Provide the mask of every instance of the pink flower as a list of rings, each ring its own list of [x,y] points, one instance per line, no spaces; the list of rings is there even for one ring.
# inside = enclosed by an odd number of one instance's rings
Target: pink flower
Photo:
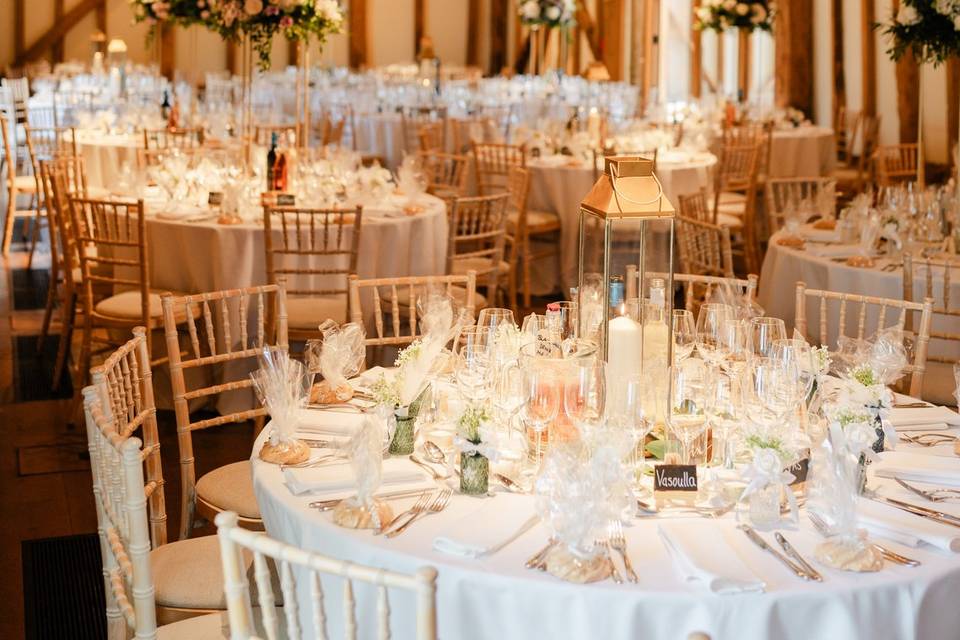
[[[210,12],[206,10],[203,11],[201,11],[200,15],[201,19],[206,20],[210,17]]]
[[[268,16],[272,16],[279,15],[280,11],[279,7],[273,5],[269,5],[264,10],[264,14]]]
[[[197,0],[197,7],[201,9],[205,8],[206,4],[205,0]]]
[[[293,26],[293,21],[292,17],[287,15],[288,16],[284,16],[280,19],[279,26],[284,29],[289,28]]]

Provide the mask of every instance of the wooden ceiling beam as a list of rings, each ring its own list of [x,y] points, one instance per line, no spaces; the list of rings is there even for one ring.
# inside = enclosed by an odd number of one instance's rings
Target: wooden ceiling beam
[[[867,115],[875,116],[877,112],[876,77],[876,46],[874,30],[875,18],[875,0],[861,0],[861,24],[862,56],[862,80],[863,112]]]
[[[16,0],[15,8],[17,25],[15,33],[15,47],[16,51],[14,66],[19,66],[36,59],[43,55],[59,40],[85,17],[90,12],[105,4],[105,0],[81,0],[75,6],[65,13],[61,19],[57,21],[32,44],[24,49],[23,42],[23,26],[24,21],[23,6],[23,0]]]
[[[833,94],[833,114],[839,113],[840,107],[846,108],[846,85],[844,67],[844,55],[843,0],[832,0],[832,46],[834,81]]]
[[[351,68],[359,68],[368,65],[367,14],[367,0],[350,0],[349,9],[349,64]]]

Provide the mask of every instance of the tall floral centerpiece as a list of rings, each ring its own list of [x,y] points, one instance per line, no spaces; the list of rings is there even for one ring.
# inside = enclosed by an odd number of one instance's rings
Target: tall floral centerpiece
[[[701,31],[710,30],[720,34],[729,29],[737,29],[739,33],[739,74],[738,87],[742,97],[746,99],[749,75],[748,59],[746,53],[749,36],[757,30],[771,32],[778,5],[772,0],[706,0],[696,13],[694,28]]]
[[[919,64],[931,63],[936,67],[951,57],[960,57],[960,0],[901,0],[899,10],[891,16],[888,22],[882,25],[883,33],[890,37],[891,43],[887,53],[895,61],[899,61],[907,51],[911,50]],[[923,118],[923,73],[920,77],[918,127],[918,166],[922,183],[924,173],[922,128]],[[958,197],[960,197],[960,179],[957,179]]]
[[[517,5],[518,14],[521,24],[530,27],[530,68],[531,74],[543,73],[544,69],[543,60],[547,29],[556,28],[560,30],[560,48],[558,68],[561,74],[566,64],[566,50],[567,41],[570,36],[570,30],[576,25],[576,0],[521,0]]]

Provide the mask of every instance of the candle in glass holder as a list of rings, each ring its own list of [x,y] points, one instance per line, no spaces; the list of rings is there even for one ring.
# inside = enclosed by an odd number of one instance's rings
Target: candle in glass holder
[[[608,354],[606,371],[608,389],[616,389],[627,381],[639,375],[641,370],[640,357],[643,340],[643,333],[639,324],[631,318],[625,315],[621,315],[609,321],[608,332]],[[619,394],[610,394],[611,398],[619,397]]]

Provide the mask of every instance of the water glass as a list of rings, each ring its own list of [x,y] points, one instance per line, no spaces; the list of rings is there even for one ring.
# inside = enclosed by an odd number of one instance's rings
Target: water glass
[[[704,433],[707,427],[706,406],[706,389],[708,374],[707,368],[701,360],[689,359],[671,368],[671,388],[669,410],[667,418],[669,429],[683,445],[683,464],[691,464],[691,444]]]
[[[606,388],[605,363],[601,360],[588,359],[583,362],[572,365],[572,376],[565,378],[564,391],[564,408],[566,416],[576,424],[598,421],[604,412]]]
[[[729,325],[735,321],[735,315],[732,307],[719,303],[706,303],[701,306],[697,320],[696,339],[697,349],[702,358],[715,367],[720,365],[729,353],[728,337]]]
[[[773,345],[776,341],[786,339],[786,332],[785,325],[782,319],[769,317],[759,317],[750,319],[748,334],[750,356],[768,358],[771,354]]]
[[[675,363],[681,362],[690,356],[696,344],[697,333],[696,326],[692,312],[685,309],[675,309],[672,313],[673,357]]]

